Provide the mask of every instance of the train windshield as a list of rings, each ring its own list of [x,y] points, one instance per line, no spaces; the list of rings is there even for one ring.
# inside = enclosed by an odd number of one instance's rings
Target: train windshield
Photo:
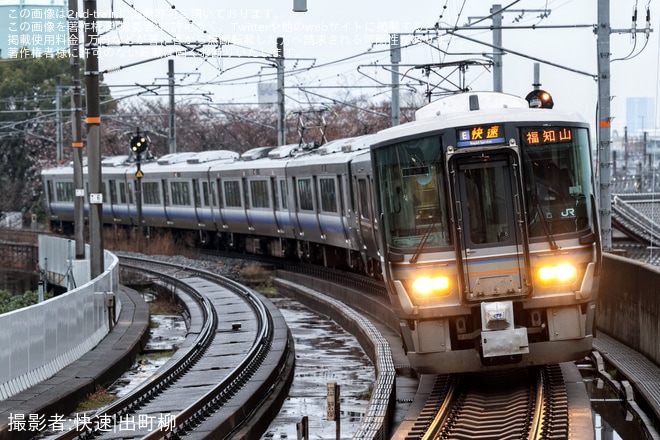
[[[521,129],[522,148],[524,161],[524,175],[529,231],[531,237],[551,237],[556,234],[576,232],[589,228],[592,224],[591,211],[588,207],[593,193],[591,178],[589,142],[587,129],[572,127],[526,127]]]
[[[384,215],[384,224],[387,243],[391,247],[403,250],[414,250],[422,246],[430,247],[449,245],[451,239],[449,234],[443,161],[439,136],[430,136],[394,144],[375,150],[375,166],[378,174],[381,209]]]

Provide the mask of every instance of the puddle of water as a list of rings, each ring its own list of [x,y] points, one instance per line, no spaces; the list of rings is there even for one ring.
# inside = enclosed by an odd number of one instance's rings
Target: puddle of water
[[[109,393],[121,398],[137,387],[151,376],[171,358],[171,351],[176,349],[185,338],[187,330],[185,322],[181,316],[175,315],[151,315],[150,339],[145,347],[145,352],[152,352],[150,356],[140,356],[136,362],[119,378],[107,389]],[[56,432],[47,431],[36,437],[42,440],[54,439],[65,430],[74,428],[76,415],[67,415],[63,429]],[[155,352],[170,352],[158,357]],[[100,410],[100,408],[87,413],[92,414]]]
[[[336,422],[327,420],[327,383],[334,382],[340,386],[340,423],[342,438],[351,438],[366,410],[375,376],[373,365],[360,346],[356,339],[331,320],[310,310],[298,303],[287,298],[277,298],[272,300],[282,313],[290,328],[295,341],[296,358],[295,377],[288,397],[285,401],[280,412],[262,438],[267,439],[297,439],[296,424],[302,421],[303,416],[308,416],[309,438],[336,438]]]
[[[595,440],[637,440],[646,438],[641,422],[630,414],[627,414],[621,403],[615,390],[610,387],[609,383],[594,376],[594,372],[593,368],[585,368],[579,366],[588,393],[590,397],[594,422]]]

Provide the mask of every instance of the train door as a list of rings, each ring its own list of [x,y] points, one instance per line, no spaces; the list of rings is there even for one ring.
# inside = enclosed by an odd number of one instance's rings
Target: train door
[[[372,181],[364,176],[357,179],[356,190],[356,206],[358,210],[357,216],[357,220],[359,231],[359,236],[361,243],[361,249],[362,253],[366,252],[370,256],[374,256],[378,253],[377,231],[376,232],[374,213],[372,208],[373,204],[372,197],[373,192]]]
[[[456,158],[451,164],[454,183],[458,238],[457,256],[462,272],[462,287],[467,300],[484,300],[520,296],[529,294],[530,279],[528,273],[524,217],[521,211],[521,192],[519,186],[518,167],[514,156],[505,154],[487,156]]]

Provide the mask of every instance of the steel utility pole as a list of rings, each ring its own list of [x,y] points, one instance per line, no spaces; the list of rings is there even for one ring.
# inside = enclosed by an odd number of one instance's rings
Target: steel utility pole
[[[604,250],[612,250],[611,201],[611,137],[610,130],[611,126],[610,81],[610,0],[599,0],[598,5],[597,46],[598,76],[598,142],[599,191],[601,242]]]
[[[175,91],[174,68],[174,60],[168,60],[168,73],[169,95],[169,153],[176,153],[177,148],[176,139],[176,131],[175,108]]]
[[[88,171],[89,195],[89,221],[90,243],[90,278],[94,279],[104,272],[102,213],[102,207],[103,201],[100,150],[100,111],[99,78],[97,10],[97,0],[84,0],[85,43],[86,65],[85,73],[86,81],[87,115]]]
[[[493,91],[498,92],[503,92],[503,84],[502,49],[495,49],[493,53]],[[493,45],[497,48],[502,47],[502,14],[498,12],[502,9],[500,4],[494,4],[490,11],[492,15],[493,25]]]
[[[278,137],[277,135],[278,146],[284,145],[286,141],[285,110],[284,79],[284,51],[283,38],[278,36],[277,41],[277,56],[275,61],[277,69],[277,129]]]
[[[396,126],[400,124],[400,89],[399,66],[401,59],[400,38],[400,34],[390,34],[390,54],[392,66],[392,70],[391,74],[392,82],[391,113],[391,125]]]
[[[58,165],[62,163],[63,153],[62,112],[61,99],[62,101],[62,92],[61,76],[57,74],[56,78],[56,100],[55,98],[56,109],[56,157]]]
[[[75,195],[74,202],[74,231],[76,259],[85,259],[84,229],[84,202],[85,192],[83,178],[82,153],[83,144],[81,135],[82,126],[81,86],[80,69],[80,40],[78,6],[77,0],[69,0],[69,32],[70,60],[70,73],[72,84],[71,117],[72,121],[72,139]]]

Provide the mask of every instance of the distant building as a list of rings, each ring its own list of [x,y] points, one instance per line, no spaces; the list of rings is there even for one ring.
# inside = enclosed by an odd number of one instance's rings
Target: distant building
[[[655,128],[655,122],[656,118],[655,113],[655,103],[653,98],[647,97],[630,97],[626,99],[626,123],[628,134],[631,136],[642,136],[644,131],[653,132]]]
[[[26,57],[20,52],[26,48],[30,50],[30,57],[40,57],[45,54],[54,57],[62,57],[68,55],[68,1],[62,0],[0,0],[0,57],[5,59]]]

